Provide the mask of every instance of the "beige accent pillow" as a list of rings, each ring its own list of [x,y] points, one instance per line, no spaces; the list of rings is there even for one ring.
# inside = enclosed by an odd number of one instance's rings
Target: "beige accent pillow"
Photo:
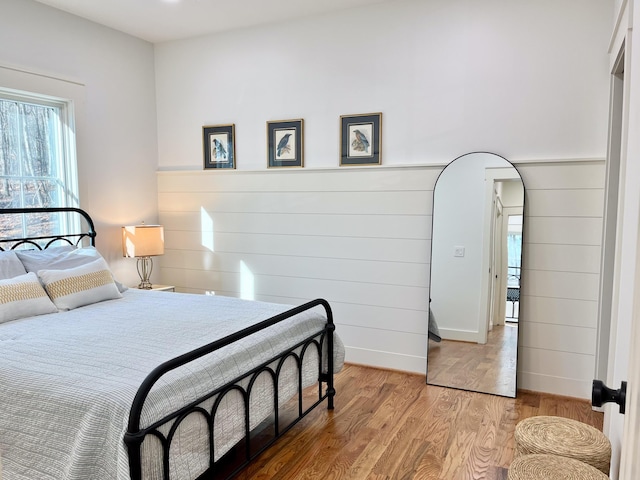
[[[29,250],[17,251],[17,255],[27,272],[37,272],[41,270],[65,270],[87,264],[92,262],[99,258],[103,258],[97,250],[93,247],[87,247],[77,248],[70,246],[53,247],[43,250]],[[127,290],[127,287],[116,281],[116,285],[121,293]]]
[[[64,311],[106,300],[121,298],[122,296],[104,259],[100,257],[94,261],[77,267],[64,270],[38,270],[38,276],[49,296],[58,309]]]
[[[5,280],[0,280],[0,324],[6,322],[17,319],[27,317],[57,312],[57,308],[51,301],[42,287],[35,273],[31,272]]]

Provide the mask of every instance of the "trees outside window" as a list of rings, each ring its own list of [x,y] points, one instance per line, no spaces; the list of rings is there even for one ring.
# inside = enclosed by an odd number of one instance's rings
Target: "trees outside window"
[[[72,110],[70,102],[28,94],[0,91],[0,209],[27,207],[78,207],[77,171]],[[61,228],[69,228],[64,214],[48,215],[40,214],[27,217],[2,215],[0,227],[5,237],[35,236],[61,233]]]

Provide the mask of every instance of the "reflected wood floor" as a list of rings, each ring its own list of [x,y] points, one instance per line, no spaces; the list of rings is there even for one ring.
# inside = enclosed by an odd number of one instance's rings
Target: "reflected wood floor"
[[[517,324],[508,324],[504,326],[494,326],[488,335],[487,343],[483,345],[475,343],[445,340],[443,339],[440,343],[429,341],[428,366],[428,384],[445,386],[501,395],[514,396],[516,391],[516,376],[518,329]]]
[[[336,377],[336,409],[331,412],[321,405],[235,478],[243,480],[356,479],[387,480],[395,479],[454,480],[502,480],[507,478],[507,469],[513,457],[514,449],[513,432],[517,421],[535,415],[556,415],[575,419],[602,429],[603,414],[593,411],[588,401],[520,391],[515,399],[426,385],[424,376],[347,364]]]

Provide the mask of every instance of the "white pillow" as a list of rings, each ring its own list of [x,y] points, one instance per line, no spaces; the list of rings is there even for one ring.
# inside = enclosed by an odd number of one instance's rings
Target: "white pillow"
[[[30,272],[7,280],[0,280],[0,323],[2,323],[21,318],[38,315],[57,312],[57,308],[51,301],[39,281],[35,273]]]
[[[68,310],[98,302],[122,297],[115,283],[112,275],[104,259],[100,257],[91,263],[64,270],[38,270],[38,276],[49,296],[59,310]]]
[[[29,250],[17,251],[17,254],[27,272],[38,272],[42,270],[65,270],[87,264],[104,257],[93,247],[76,248],[70,245],[68,246],[55,247],[43,250]],[[116,281],[116,285],[121,293],[128,289],[127,287]]]
[[[65,269],[75,267],[94,260],[85,256],[79,257],[74,252],[85,249],[77,249],[69,244],[65,246],[48,248],[43,250],[16,250],[17,254],[27,272],[37,272],[44,269]]]
[[[0,280],[5,279],[9,279],[19,275],[23,275],[27,273],[23,265],[14,251],[10,250],[8,251],[0,251]]]

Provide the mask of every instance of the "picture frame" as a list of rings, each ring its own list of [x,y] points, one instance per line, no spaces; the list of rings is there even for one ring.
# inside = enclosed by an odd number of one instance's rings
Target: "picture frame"
[[[267,121],[267,146],[268,168],[297,167],[304,167],[304,140],[303,132],[304,124],[303,119],[292,119],[294,120]]]
[[[235,138],[235,124],[229,124],[225,125],[203,126],[203,133],[204,169],[236,169]]]
[[[340,118],[341,127],[340,142],[340,166],[367,165],[381,164],[381,134],[382,112],[365,114],[343,115]]]

